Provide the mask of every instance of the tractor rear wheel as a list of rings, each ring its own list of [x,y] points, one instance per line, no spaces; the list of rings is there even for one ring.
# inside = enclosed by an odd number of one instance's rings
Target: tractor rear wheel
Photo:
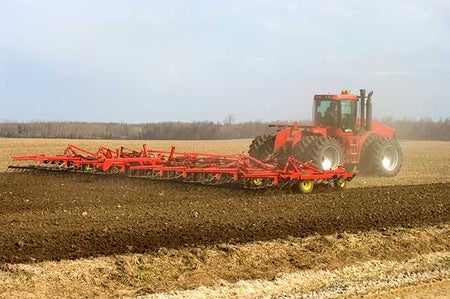
[[[252,144],[251,144],[248,152],[250,156],[262,161],[263,161],[269,158],[272,154],[274,149],[275,139],[275,135],[265,134],[263,135],[257,136],[252,142]]]
[[[305,156],[306,153],[313,142],[316,138],[319,138],[316,136],[306,136],[296,143],[293,149],[292,154],[294,157],[296,159],[303,162],[307,162],[308,161]]]
[[[305,153],[303,158],[304,162],[311,160],[313,164],[317,167],[322,170],[326,170],[335,169],[340,165],[344,163],[344,154],[341,146],[339,142],[334,138],[327,136],[315,137],[312,142],[309,146]]]
[[[293,157],[300,161],[304,161],[304,154],[308,148],[312,143],[312,141],[318,136],[306,136],[299,140],[292,148],[292,144],[287,144],[278,148],[274,150],[273,155],[273,157],[277,159],[281,164],[285,163],[290,156],[295,156]]]
[[[387,137],[381,137],[375,139],[370,146],[367,151],[367,157],[368,163],[367,165],[371,173],[382,176],[386,176],[391,177],[397,175],[400,170],[402,163],[402,152],[397,140],[393,138]]]

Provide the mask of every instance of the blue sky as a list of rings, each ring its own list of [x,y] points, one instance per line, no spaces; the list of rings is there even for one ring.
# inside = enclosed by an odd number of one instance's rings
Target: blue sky
[[[238,121],[259,120],[266,121],[311,119],[312,98],[315,93],[335,93],[345,88],[357,92],[361,87],[374,91],[374,115],[379,118],[389,116],[396,118],[450,118],[450,1],[439,0],[321,1],[122,1],[46,1],[0,0],[0,121],[106,121],[135,123],[167,121],[222,121],[230,113]]]

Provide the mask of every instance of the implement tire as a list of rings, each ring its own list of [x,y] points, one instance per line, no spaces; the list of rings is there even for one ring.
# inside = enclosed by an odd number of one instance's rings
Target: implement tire
[[[298,192],[305,194],[310,193],[311,193],[314,187],[314,181],[312,180],[302,180],[297,183]]]

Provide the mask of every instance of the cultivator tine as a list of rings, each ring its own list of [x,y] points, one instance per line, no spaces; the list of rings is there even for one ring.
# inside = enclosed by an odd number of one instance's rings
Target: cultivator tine
[[[10,172],[22,172],[27,170],[31,170],[31,167],[27,167],[15,166],[8,166],[8,167],[7,171]]]

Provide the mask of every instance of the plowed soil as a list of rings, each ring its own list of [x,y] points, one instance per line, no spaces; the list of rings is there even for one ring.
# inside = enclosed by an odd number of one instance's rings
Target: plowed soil
[[[68,259],[126,253],[130,252],[139,253],[164,247],[174,248],[187,245],[200,245],[222,243],[236,243],[260,240],[341,232],[363,231],[373,229],[383,230],[392,226],[411,226],[442,223],[450,221],[450,183],[353,188],[340,191],[327,191],[305,195],[293,194],[286,192],[237,190],[118,177],[59,173],[0,173],[0,261],[10,263]]]

